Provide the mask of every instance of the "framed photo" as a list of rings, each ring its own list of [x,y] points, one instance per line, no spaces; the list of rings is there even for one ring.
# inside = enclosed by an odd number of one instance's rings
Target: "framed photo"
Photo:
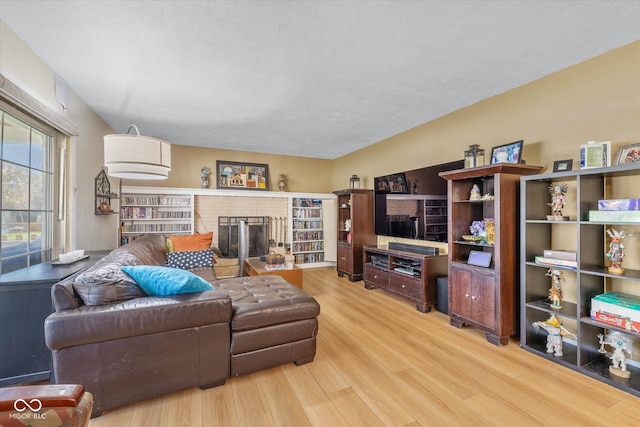
[[[408,189],[408,185],[405,173],[400,173],[379,177],[374,178],[374,184],[376,190],[381,192],[398,193],[402,193],[406,194],[409,193]]]
[[[640,163],[640,142],[628,145],[620,147],[618,150],[617,156],[615,164],[617,165],[635,163]]]
[[[269,178],[268,165],[264,164],[245,163],[239,162],[221,161],[219,159],[216,163],[217,189],[238,189],[261,190],[269,190]]]
[[[523,140],[514,142],[492,148],[491,159],[491,164],[502,163],[514,163],[516,164],[521,163],[522,158]]]
[[[597,142],[591,141],[580,146],[580,169],[597,168],[607,167],[611,166],[611,141]]]
[[[572,164],[573,160],[571,159],[567,159],[569,160],[564,160],[554,161],[553,172],[558,172],[571,171],[572,169]]]

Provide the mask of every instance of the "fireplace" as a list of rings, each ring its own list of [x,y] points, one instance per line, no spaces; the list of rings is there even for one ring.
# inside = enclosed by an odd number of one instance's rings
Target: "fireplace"
[[[250,217],[244,216],[232,217],[224,216],[219,218],[218,242],[220,250],[224,257],[233,258],[237,258],[239,251],[238,245],[239,227],[241,221],[245,221],[247,225],[249,241],[248,256],[254,257],[263,255],[267,253],[268,241],[268,231],[269,217]]]

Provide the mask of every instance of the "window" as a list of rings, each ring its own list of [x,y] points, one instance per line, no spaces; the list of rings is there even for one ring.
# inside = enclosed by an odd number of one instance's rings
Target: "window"
[[[14,114],[0,108],[0,208],[1,230],[0,257],[0,274],[9,272],[51,260],[52,253],[53,219],[53,157],[54,131],[45,125],[41,125],[26,118],[19,118],[20,114]]]

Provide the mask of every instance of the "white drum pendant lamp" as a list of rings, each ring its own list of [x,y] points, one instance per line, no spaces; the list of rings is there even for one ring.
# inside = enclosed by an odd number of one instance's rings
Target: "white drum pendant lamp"
[[[171,147],[168,142],[157,138],[141,136],[136,125],[131,125],[126,134],[104,135],[104,159],[109,175],[117,178],[155,180],[167,179],[171,166]],[[136,131],[136,135],[128,133],[133,129]]]

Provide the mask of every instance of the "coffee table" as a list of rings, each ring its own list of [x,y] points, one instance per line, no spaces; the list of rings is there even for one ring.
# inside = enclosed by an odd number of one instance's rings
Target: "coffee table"
[[[244,275],[247,276],[276,275],[280,276],[292,284],[302,289],[303,287],[303,269],[294,265],[292,268],[274,269],[267,269],[265,261],[261,261],[259,257],[252,257],[244,259]]]

